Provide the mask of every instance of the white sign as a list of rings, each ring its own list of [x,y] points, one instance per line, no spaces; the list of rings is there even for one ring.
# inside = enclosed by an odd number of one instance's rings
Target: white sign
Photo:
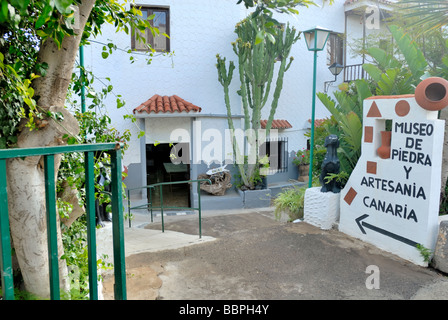
[[[438,220],[441,180],[441,167],[444,132],[444,121],[437,119],[438,110],[428,110],[424,103],[418,104],[414,95],[405,95],[401,96],[381,96],[368,98],[364,102],[362,149],[361,156],[345,187],[341,192],[340,215],[339,230],[373,244],[380,248],[420,265],[427,265],[420,252],[418,246],[434,250],[438,232]],[[434,78],[429,78],[419,85],[430,86]],[[448,96],[448,82],[441,82],[446,86],[443,95]]]
[[[226,172],[230,171],[224,168],[228,165],[227,164],[222,166],[221,166],[217,168],[211,169],[206,172],[207,175],[212,175],[217,173]]]

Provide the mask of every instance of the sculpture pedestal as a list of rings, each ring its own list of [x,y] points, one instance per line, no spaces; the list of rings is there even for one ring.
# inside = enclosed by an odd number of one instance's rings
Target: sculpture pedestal
[[[326,192],[321,192],[321,187],[315,187],[313,188],[308,188],[305,193],[304,204],[304,221],[324,230],[332,229],[333,225],[337,223],[339,219],[340,193]]]

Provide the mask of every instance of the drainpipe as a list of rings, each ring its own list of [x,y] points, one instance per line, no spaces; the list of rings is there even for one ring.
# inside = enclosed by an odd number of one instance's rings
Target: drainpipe
[[[344,49],[343,64],[344,68],[343,73],[343,82],[345,82],[346,76],[347,57],[347,37],[348,39],[347,30],[347,12],[344,12],[345,17],[344,24]]]
[[[190,120],[190,142],[189,146],[190,150],[190,157],[189,161],[191,161],[190,166],[190,180],[196,179],[197,177],[197,169],[195,165],[195,152],[194,135],[195,125],[194,125],[197,119],[196,117],[192,117]],[[190,191],[190,199],[191,207],[197,207],[194,200],[198,198],[195,195],[195,190],[199,189],[193,185],[196,183],[192,183]]]

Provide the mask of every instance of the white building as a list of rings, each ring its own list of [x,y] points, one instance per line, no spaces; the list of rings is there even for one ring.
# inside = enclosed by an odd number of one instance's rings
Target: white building
[[[227,138],[221,141],[221,150],[211,148],[212,142],[219,136],[224,137],[228,127],[223,89],[219,82],[216,65],[216,54],[238,63],[230,43],[236,39],[235,24],[247,16],[250,12],[242,5],[237,5],[235,0],[137,0],[136,4],[142,7],[145,17],[155,13],[154,21],[161,31],[169,34],[169,39],[160,37],[153,41],[152,36],[148,35],[156,50],[167,50],[170,54],[156,53],[149,65],[141,54],[134,54],[136,61],[131,64],[126,49],[143,49],[124,33],[115,33],[113,26],[102,29],[102,36],[92,41],[90,45],[84,47],[85,67],[93,72],[98,78],[109,77],[116,93],[122,95],[127,105],[117,110],[112,98],[107,110],[113,121],[112,125],[120,131],[131,129],[133,138],[123,160],[129,171],[125,184],[129,189],[163,181],[195,179],[209,168],[219,167],[228,157],[231,147]],[[325,91],[325,81],[331,93],[342,81],[362,77],[353,73],[351,65],[360,65],[363,61],[363,56],[353,56],[347,43],[385,29],[381,21],[376,1],[358,0],[335,0],[334,5],[322,4],[322,0],[316,0],[321,7],[299,7],[300,14],[296,16],[282,14],[275,17],[281,22],[288,22],[299,31],[310,29],[317,25],[333,31],[325,50],[318,53],[316,83],[318,92]],[[303,36],[292,48],[291,54],[295,59],[285,75],[283,88],[275,118],[279,122],[278,135],[281,140],[278,153],[279,167],[276,174],[268,176],[268,183],[272,184],[297,179],[298,171],[291,161],[296,151],[308,146],[304,134],[310,126],[312,95],[312,81],[313,53],[307,50]],[[170,172],[169,164],[171,144],[183,143],[181,157],[190,161],[181,172]],[[243,125],[240,99],[236,92],[240,85],[236,71],[231,86],[230,97],[235,123]],[[103,45],[113,41],[119,49],[106,59],[101,58]],[[327,67],[335,61],[345,66],[345,70],[335,80]],[[316,98],[316,120],[330,115]],[[195,188],[184,188],[190,203],[196,199]],[[134,113],[137,118],[136,123],[123,119],[123,115]],[[384,13],[388,10],[386,1],[380,1]],[[141,129],[145,131],[145,137],[137,138]],[[269,109],[261,119],[267,119]],[[180,108],[173,112],[168,108]]]

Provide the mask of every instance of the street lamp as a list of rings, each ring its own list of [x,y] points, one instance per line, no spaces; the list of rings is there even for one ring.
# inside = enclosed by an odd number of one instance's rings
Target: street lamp
[[[317,52],[323,50],[331,31],[320,27],[316,27],[314,28],[303,32],[308,50],[310,51],[314,51],[313,76],[313,84],[312,107],[311,128],[310,151],[310,156],[309,179],[309,183],[308,187],[311,188],[312,186],[312,169],[313,165],[314,145],[315,108],[316,86],[316,70]]]
[[[324,92],[327,93],[327,92],[331,82],[332,83],[336,81],[339,74],[344,68],[344,67],[336,62],[329,66],[329,68],[330,72],[335,76],[334,80],[324,82]]]

